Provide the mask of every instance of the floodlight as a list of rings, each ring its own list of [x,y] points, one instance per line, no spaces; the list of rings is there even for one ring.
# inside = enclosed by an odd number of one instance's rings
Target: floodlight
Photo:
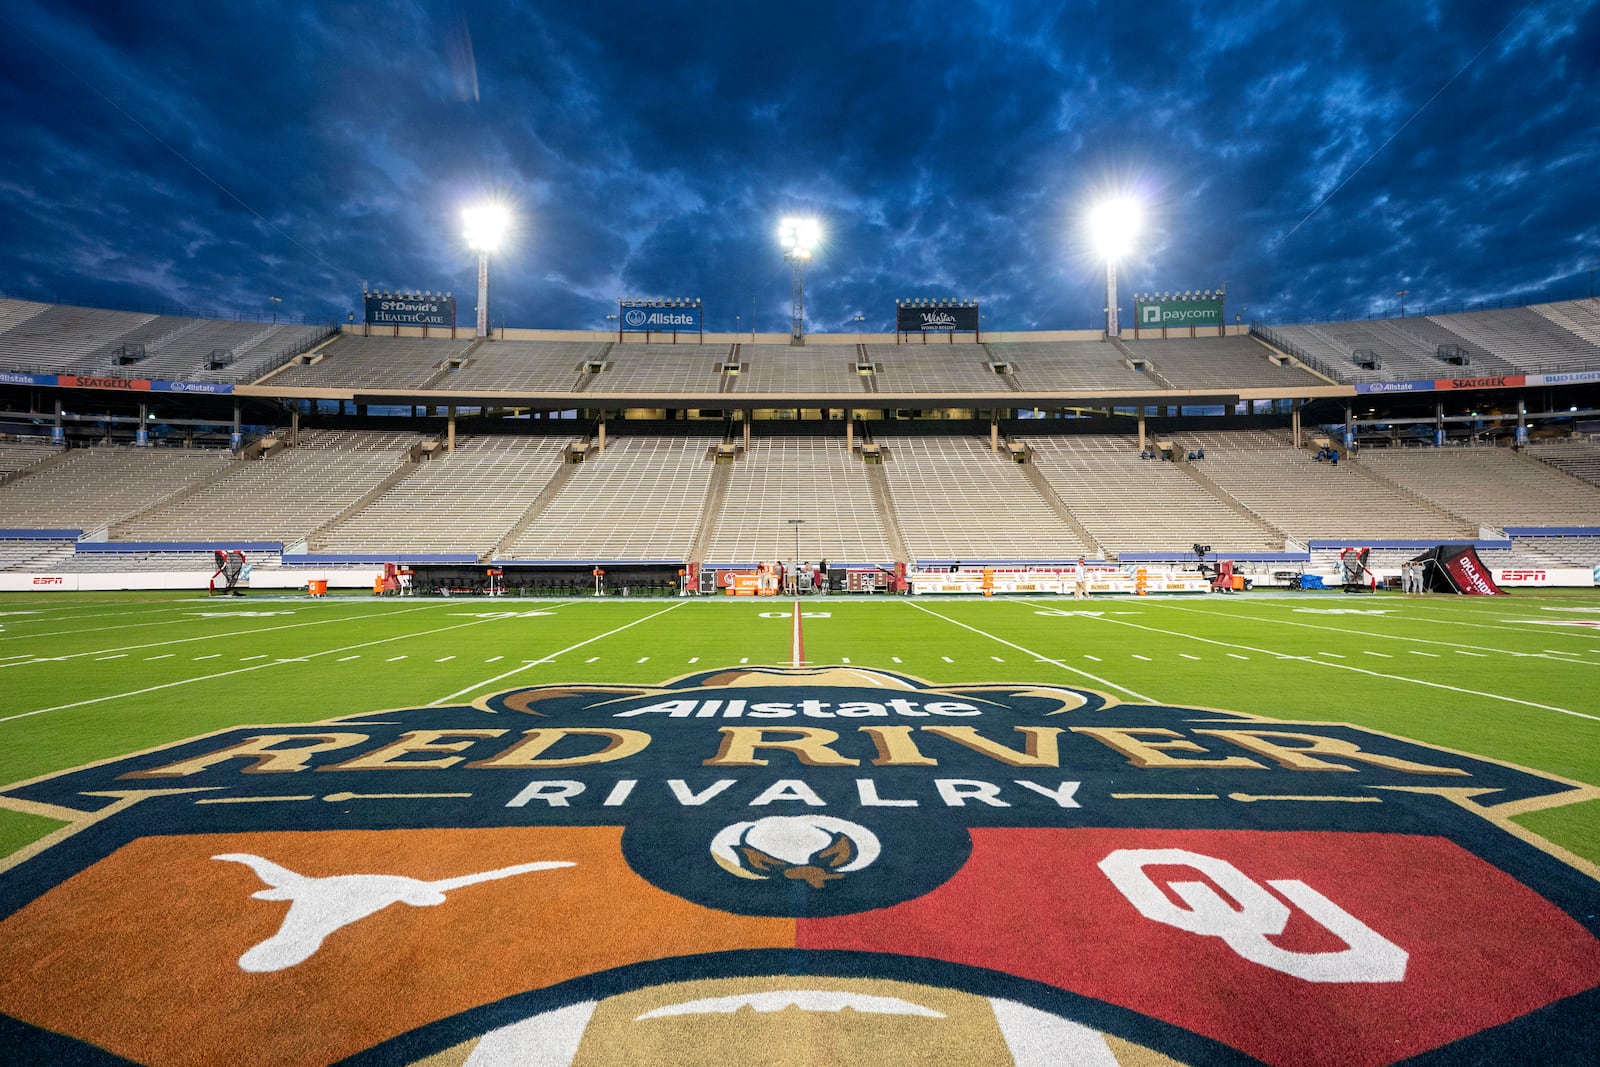
[[[792,217],[786,217],[780,221],[779,238],[781,246],[786,250],[807,258],[819,242],[821,228],[815,219]]]
[[[497,251],[500,242],[509,226],[510,218],[506,209],[498,204],[491,203],[468,208],[462,212],[465,225],[465,237],[471,249],[485,253]]]
[[[1130,252],[1139,232],[1142,216],[1139,206],[1131,199],[1119,198],[1103,202],[1091,210],[1089,217],[1090,233],[1100,257],[1113,261],[1121,258]]]

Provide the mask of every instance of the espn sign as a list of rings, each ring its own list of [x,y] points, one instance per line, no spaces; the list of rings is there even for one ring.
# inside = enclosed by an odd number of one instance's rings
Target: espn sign
[[[1524,587],[1591,587],[1596,583],[1593,570],[1582,568],[1504,567],[1493,569],[1493,580],[1501,587],[1517,586]]]

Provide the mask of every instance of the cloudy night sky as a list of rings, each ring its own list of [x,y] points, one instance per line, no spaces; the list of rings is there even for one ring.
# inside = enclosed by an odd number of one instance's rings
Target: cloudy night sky
[[[986,330],[1093,329],[1099,321],[1104,281],[1082,221],[1094,200],[1124,192],[1144,203],[1144,232],[1121,270],[1125,308],[1132,290],[1229,287],[1229,312],[1276,322],[1392,312],[1397,288],[1417,305],[1586,294],[1600,260],[1600,0],[1373,3],[862,3],[638,5],[623,3],[409,2],[375,5],[241,0],[221,6],[102,0],[0,0],[0,294],[111,307],[340,319],[358,306],[361,286],[453,290],[470,323],[477,263],[462,237],[460,209],[489,195],[508,203],[518,227],[493,264],[496,326],[602,330],[618,296],[703,297],[708,330],[787,331],[791,281],[774,233],[783,214],[815,215],[825,236],[806,278],[809,331],[889,331],[896,297],[979,298]]]

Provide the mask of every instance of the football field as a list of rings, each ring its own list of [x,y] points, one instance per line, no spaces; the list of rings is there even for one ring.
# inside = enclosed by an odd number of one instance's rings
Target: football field
[[[1592,1062],[1600,1018],[1600,593],[1559,591],[1490,598],[1280,592],[1152,598],[416,599],[141,593],[3,598],[0,610],[0,1044],[26,1062],[114,1064],[401,1064],[787,1062],[799,1063],[1428,1064]]]
[[[813,597],[802,601],[798,660],[790,599],[593,600],[246,597],[237,600],[147,593],[0,598],[0,782],[12,783],[239,724],[304,723],[376,710],[463,702],[502,689],[563,682],[655,684],[718,666],[816,664],[883,669],[936,683],[1013,682],[1082,687],[1121,701],[1211,708],[1293,720],[1346,722],[1600,786],[1600,593],[1556,591],[1495,599],[1268,593],[1223,597],[1004,600]],[[1600,801],[1520,817],[1521,822],[1591,860],[1600,861]],[[49,828],[48,823],[0,809],[0,850],[8,852]]]

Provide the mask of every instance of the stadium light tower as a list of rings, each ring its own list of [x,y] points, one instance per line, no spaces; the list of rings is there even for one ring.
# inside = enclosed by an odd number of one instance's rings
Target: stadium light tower
[[[792,266],[792,306],[791,345],[804,345],[804,266],[811,258],[820,236],[820,229],[816,220],[791,217],[784,217],[780,223],[778,236],[785,258]]]
[[[1109,339],[1119,336],[1116,271],[1117,261],[1131,251],[1141,225],[1142,213],[1135,202],[1125,197],[1102,202],[1091,210],[1089,217],[1090,234],[1098,254],[1106,261],[1106,331]]]
[[[509,224],[509,212],[499,204],[490,203],[465,209],[462,214],[465,225],[465,237],[470,248],[479,253],[478,303],[476,337],[483,338],[489,335],[489,273],[488,262],[490,253],[497,251]]]

